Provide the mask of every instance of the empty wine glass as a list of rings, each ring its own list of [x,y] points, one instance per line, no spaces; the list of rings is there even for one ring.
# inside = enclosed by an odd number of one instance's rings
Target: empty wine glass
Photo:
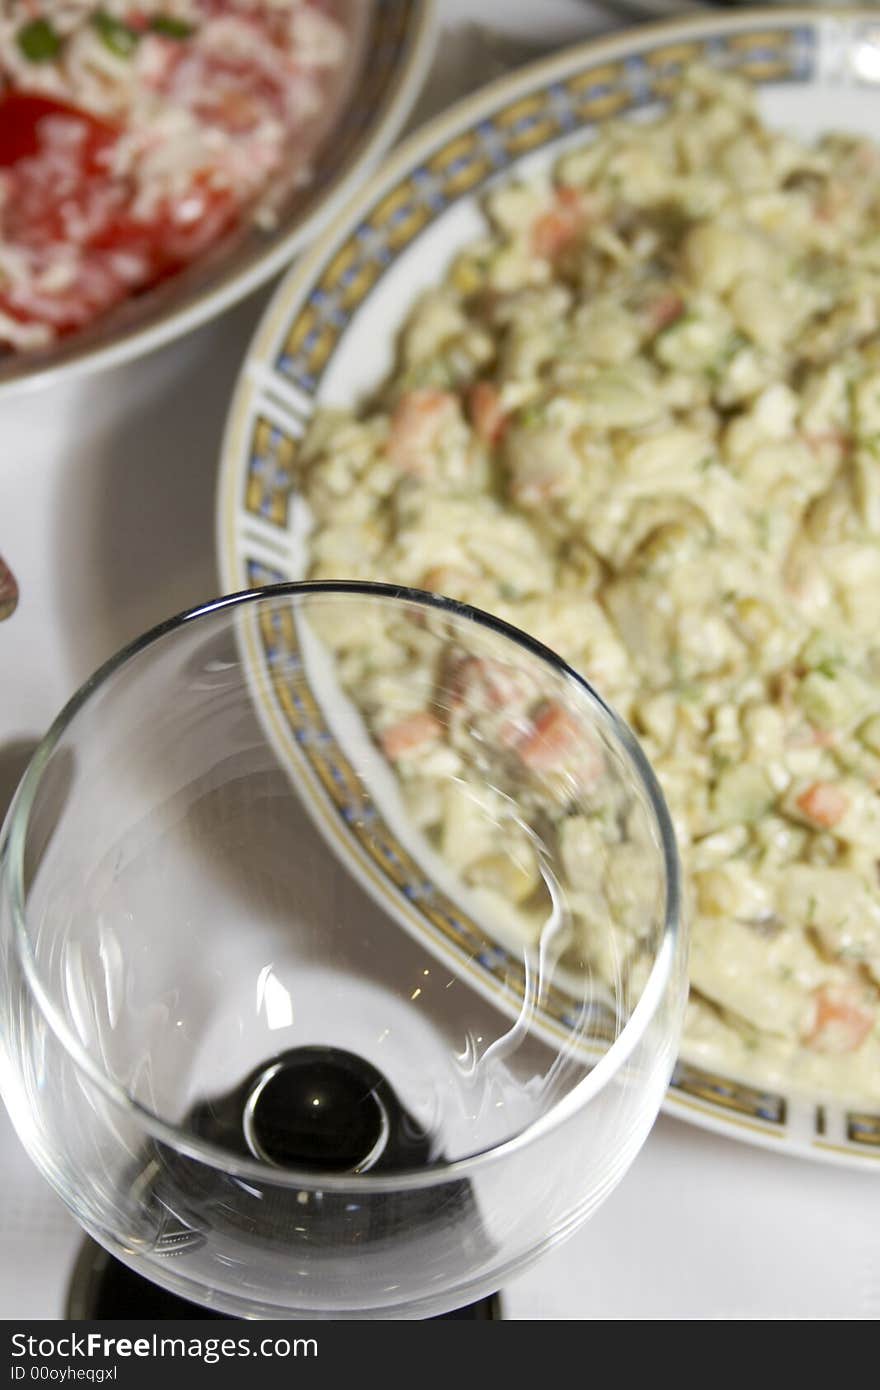
[[[671,1076],[687,978],[676,853],[666,807],[637,743],[596,693],[547,649],[496,620],[441,598],[383,586],[338,583],[275,586],[222,599],[163,624],[109,662],[75,696],[40,744],[2,833],[0,1013],[3,1094],[24,1147],[87,1232],[117,1257],[168,1291],[234,1317],[433,1317],[484,1296],[577,1228],[621,1178],[649,1131]]]

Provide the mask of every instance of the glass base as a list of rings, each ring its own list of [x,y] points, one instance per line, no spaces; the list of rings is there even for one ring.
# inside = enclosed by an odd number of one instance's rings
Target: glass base
[[[94,1241],[86,1239],[75,1266],[68,1293],[66,1319],[74,1321],[92,1321],[141,1319],[151,1321],[198,1319],[232,1320],[228,1315],[211,1310],[182,1298],[157,1286],[116,1259]],[[500,1320],[502,1316],[499,1294],[494,1295],[439,1316],[436,1320],[458,1319],[469,1320]]]

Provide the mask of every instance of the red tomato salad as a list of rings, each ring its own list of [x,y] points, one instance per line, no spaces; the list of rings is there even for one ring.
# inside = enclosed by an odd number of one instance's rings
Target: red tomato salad
[[[190,263],[245,217],[269,213],[272,191],[307,177],[309,146],[347,59],[348,36],[326,0],[103,0],[9,0],[0,6],[0,350],[40,350]]]

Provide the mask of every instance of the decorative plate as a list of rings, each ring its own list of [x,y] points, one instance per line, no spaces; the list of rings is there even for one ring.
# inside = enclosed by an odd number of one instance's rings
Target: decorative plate
[[[880,77],[880,16],[870,10],[764,9],[725,15],[707,14],[639,29],[571,48],[494,83],[429,124],[392,157],[280,287],[249,349],[228,419],[219,481],[217,535],[221,581],[227,592],[305,576],[308,520],[292,485],[297,443],[317,405],[350,406],[377,386],[392,368],[396,334],[417,294],[438,279],[443,266],[484,227],[479,201],[489,181],[552,163],[564,145],[581,139],[596,122],[662,102],[665,80],[693,59],[738,71],[757,85],[766,117],[805,138],[831,127],[876,133],[875,91]],[[679,1062],[665,1106],[669,1113],[712,1130],[781,1152],[880,1170],[880,1115],[759,1087]],[[291,722],[279,702],[272,718]],[[271,660],[266,634],[260,659]]]
[[[272,231],[254,226],[235,235],[160,286],[133,297],[90,326],[43,354],[0,354],[0,395],[118,364],[151,351],[197,327],[241,299],[284,268],[336,212],[361,177],[371,169],[398,134],[420,90],[433,53],[434,0],[365,0],[356,70],[339,114],[315,153],[316,177],[288,197]]]

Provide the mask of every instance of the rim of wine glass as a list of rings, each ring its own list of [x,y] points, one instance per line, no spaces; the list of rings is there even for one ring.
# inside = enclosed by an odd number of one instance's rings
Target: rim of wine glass
[[[151,628],[103,663],[66,703],[36,749],[14,799],[0,843],[7,842],[9,894],[23,972],[38,1008],[74,1065],[113,1103],[134,1115],[147,1133],[179,1152],[228,1173],[280,1187],[319,1187],[325,1191],[383,1191],[421,1188],[471,1175],[476,1169],[521,1151],[561,1126],[593,1099],[621,1069],[643,1036],[666,991],[682,932],[680,867],[672,822],[656,777],[633,733],[588,681],[543,643],[491,614],[447,597],[399,585],[343,580],[287,582],[228,594],[184,611]],[[396,600],[444,611],[509,639],[571,681],[598,710],[632,765],[646,794],[658,830],[664,869],[665,891],[662,940],[635,1008],[614,1040],[586,1077],[539,1119],[500,1144],[446,1163],[388,1174],[329,1174],[307,1169],[270,1169],[256,1160],[241,1158],[214,1144],[190,1135],[157,1115],[104,1073],[67,1025],[42,982],[27,927],[24,887],[24,858],[30,813],[44,769],[62,736],[95,692],[136,656],[189,623],[230,609],[254,607],[280,599],[320,594]]]

